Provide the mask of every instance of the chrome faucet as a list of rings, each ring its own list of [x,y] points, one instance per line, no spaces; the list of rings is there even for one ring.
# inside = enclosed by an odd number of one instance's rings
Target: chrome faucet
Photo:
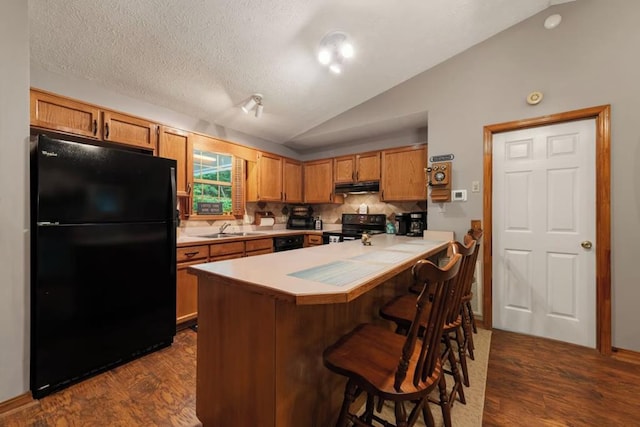
[[[219,231],[220,234],[224,233],[224,232],[228,226],[229,227],[231,224],[232,223],[225,222],[220,226]]]

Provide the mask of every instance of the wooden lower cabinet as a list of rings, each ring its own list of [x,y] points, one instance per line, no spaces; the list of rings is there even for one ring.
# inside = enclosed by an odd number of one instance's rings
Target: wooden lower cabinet
[[[312,246],[322,245],[323,244],[323,240],[322,235],[309,234],[305,236],[305,247]]]
[[[274,252],[273,251],[273,238],[264,238],[266,239],[247,240],[245,243],[245,252],[246,256],[252,256],[270,253]]]
[[[209,247],[209,256],[210,261],[214,261],[230,259],[239,258],[244,256],[245,245],[245,241],[236,241],[227,243],[211,244]]]
[[[178,263],[177,268],[176,299],[176,324],[179,325],[197,319],[197,280],[193,275],[187,274],[187,267],[202,263],[202,261],[193,261],[195,262]]]
[[[197,319],[197,282],[192,275],[187,274],[187,267],[208,261],[209,249],[208,245],[196,245],[198,246],[181,247],[177,248],[176,254],[177,262],[176,287],[176,324],[180,325]]]

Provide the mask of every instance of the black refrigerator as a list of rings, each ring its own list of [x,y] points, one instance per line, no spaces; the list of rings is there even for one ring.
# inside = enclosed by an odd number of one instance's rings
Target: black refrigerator
[[[103,147],[38,135],[31,143],[30,183],[31,191],[31,343],[30,384],[33,396],[38,398],[143,355],[172,344],[175,334],[176,308],[176,208],[175,161],[124,149]]]

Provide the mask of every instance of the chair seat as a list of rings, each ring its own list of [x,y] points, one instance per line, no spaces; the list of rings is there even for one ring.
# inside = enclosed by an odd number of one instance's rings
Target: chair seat
[[[440,360],[436,362],[436,368],[430,377],[425,381],[418,381],[416,386],[413,381],[413,375],[421,346],[417,346],[410,360],[407,378],[403,383],[403,390],[399,392],[394,389],[395,376],[398,366],[398,357],[402,352],[407,337],[395,333],[385,328],[370,324],[361,324],[352,331],[344,336],[332,346],[326,349],[324,353],[324,361],[326,366],[337,373],[353,378],[357,376],[359,384],[365,391],[373,392],[387,400],[404,400],[421,397],[425,390],[431,389],[438,380],[442,371]]]

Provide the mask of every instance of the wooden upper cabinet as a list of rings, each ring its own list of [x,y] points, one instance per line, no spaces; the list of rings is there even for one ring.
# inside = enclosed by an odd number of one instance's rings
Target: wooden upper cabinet
[[[356,168],[355,163],[355,156],[351,155],[347,156],[338,157],[334,158],[334,183],[352,183],[355,179],[355,172]]]
[[[177,192],[177,196],[189,196],[191,192],[193,175],[191,158],[192,150],[192,144],[189,132],[161,125],[160,130],[159,146],[158,155],[162,157],[176,160],[177,164],[176,178]],[[189,203],[184,206],[188,209]]]
[[[247,161],[247,201],[281,201],[283,198],[283,161],[282,157],[270,153],[262,152],[258,152],[256,158],[256,162]]]
[[[281,201],[283,197],[282,177],[283,165],[282,157],[272,154],[263,152],[259,152],[257,157],[258,177],[258,200],[263,201]]]
[[[334,183],[347,183],[369,181],[376,181],[380,180],[380,152],[371,152],[334,158]]]
[[[310,161],[304,163],[304,201],[307,203],[334,203],[333,168],[333,159],[324,159],[322,160]]]
[[[283,201],[290,203],[301,203],[304,201],[303,194],[302,163],[288,158],[284,158],[283,175]]]
[[[113,111],[103,110],[102,130],[103,140],[143,148],[151,151],[156,152],[158,144],[158,125],[149,121],[131,116],[118,113]]]
[[[427,167],[427,145],[421,145],[387,150],[382,151],[381,164],[381,181],[380,188],[382,201],[411,201],[426,200],[427,196],[427,185],[425,168]]]
[[[37,90],[32,89],[30,92],[30,122],[31,126],[49,129],[83,136],[96,139],[100,139],[102,126],[101,117],[101,111],[98,107]]]
[[[381,163],[381,152],[370,152],[368,153],[363,153],[355,155],[356,161],[356,182],[367,181],[380,181],[381,171],[380,165]]]

